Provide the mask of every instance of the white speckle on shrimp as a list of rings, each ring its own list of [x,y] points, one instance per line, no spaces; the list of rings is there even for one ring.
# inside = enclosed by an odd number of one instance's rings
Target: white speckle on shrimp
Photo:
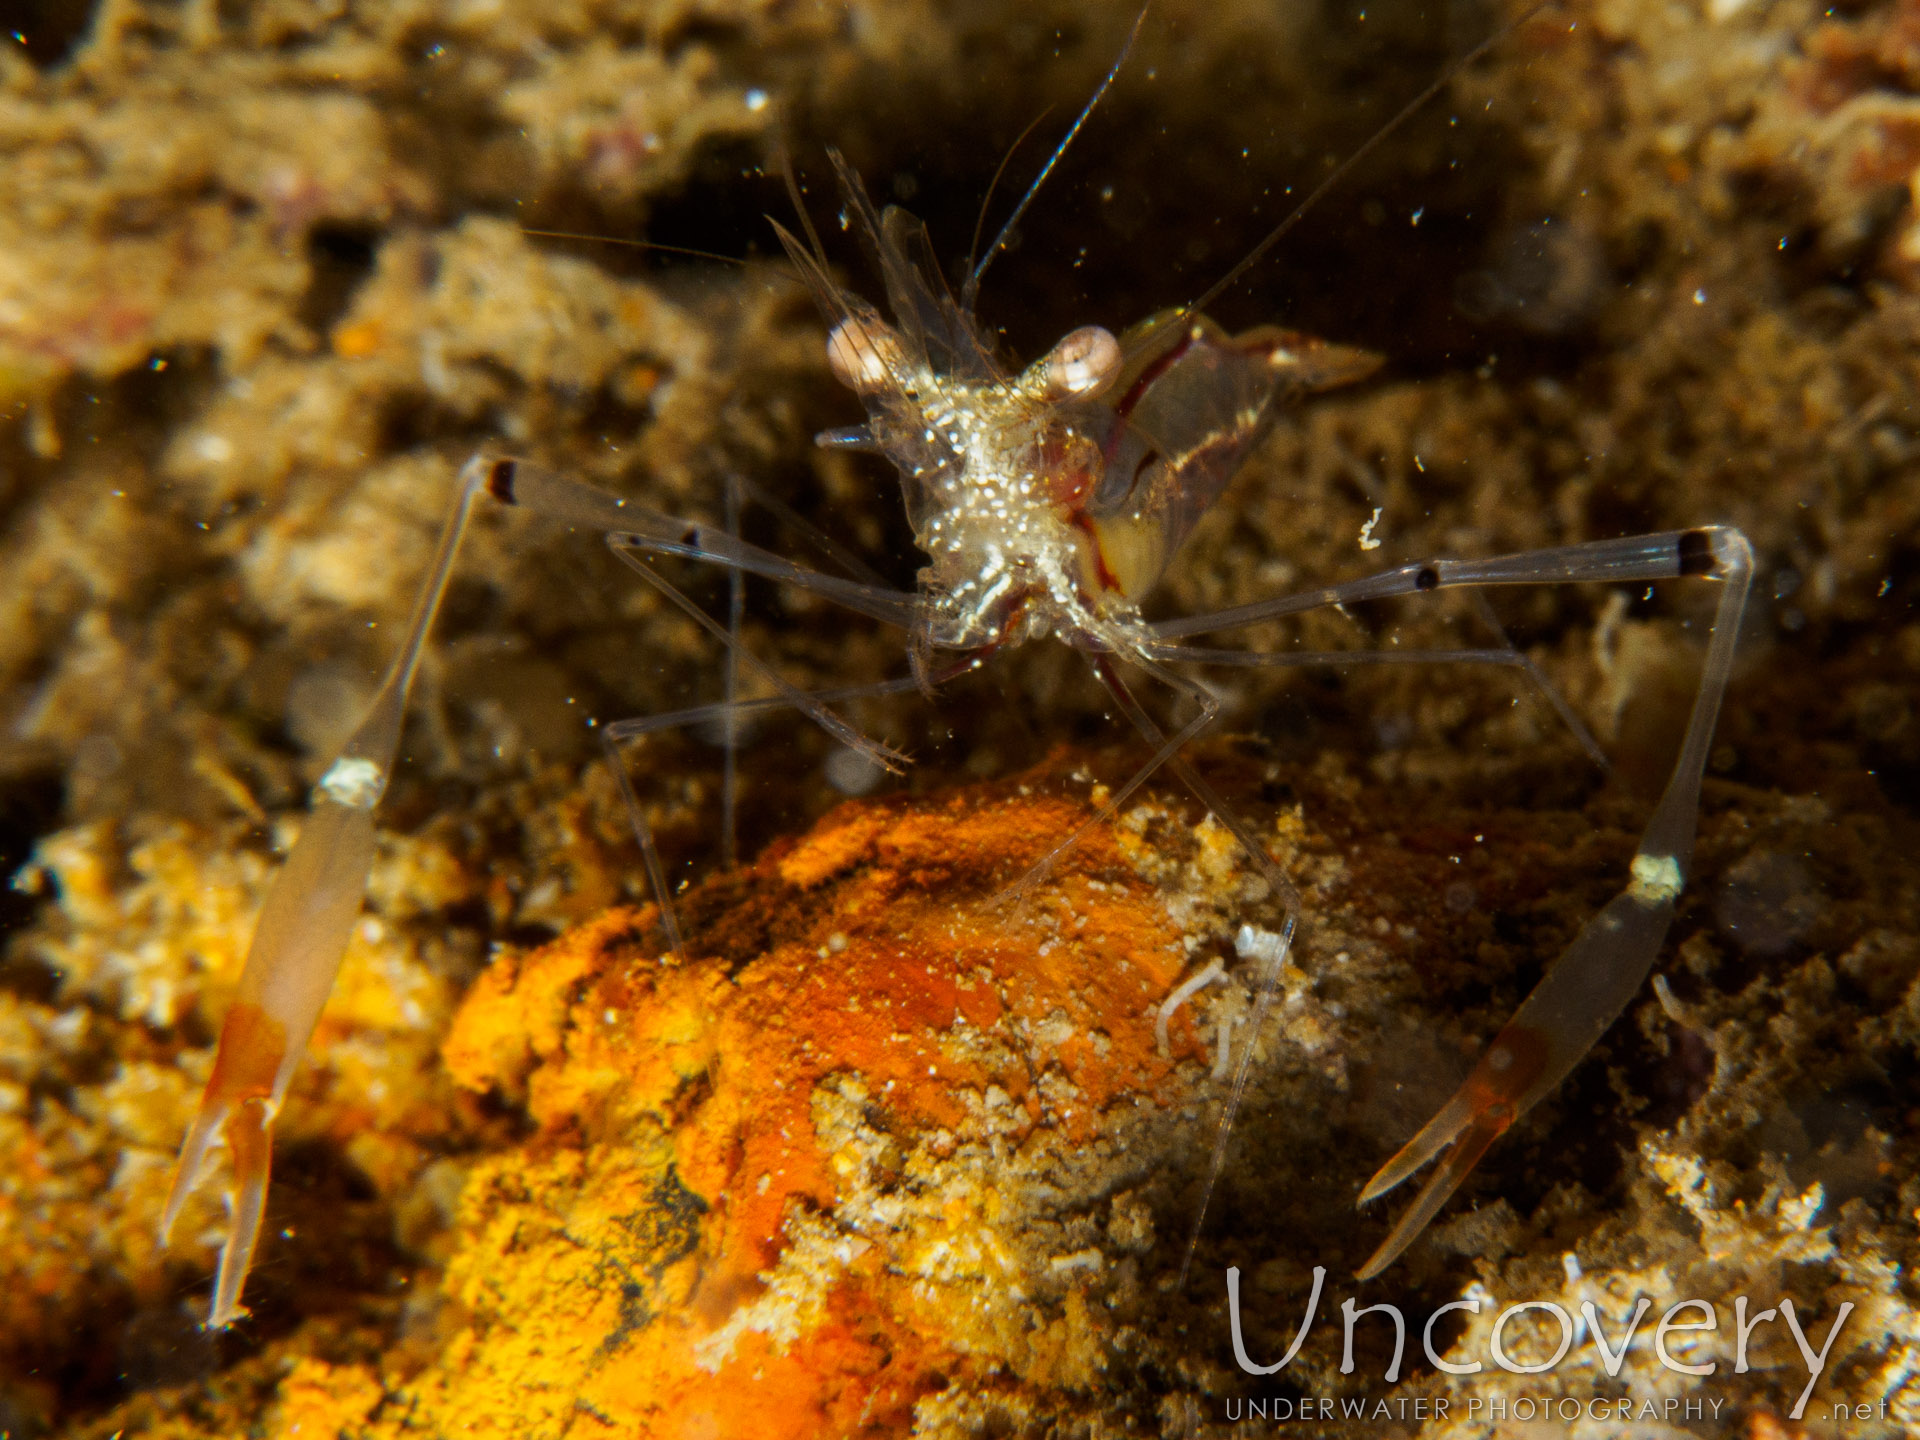
[[[1685,887],[1681,869],[1674,857],[1643,854],[1635,855],[1631,867],[1631,882],[1628,893],[1641,904],[1654,905],[1669,903],[1677,897]]]
[[[1285,936],[1249,924],[1242,925],[1236,936],[1235,943],[1236,954],[1243,959],[1256,959],[1267,965],[1276,964],[1284,958],[1287,948],[1287,940]]]
[[[380,799],[385,787],[386,777],[381,767],[370,759],[345,755],[332,764],[315,787],[336,803],[355,809],[371,809]]]

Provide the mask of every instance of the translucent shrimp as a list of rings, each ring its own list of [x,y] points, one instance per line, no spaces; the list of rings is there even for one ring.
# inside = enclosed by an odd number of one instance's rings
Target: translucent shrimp
[[[1723,526],[1596,541],[1479,560],[1434,559],[1333,586],[1169,622],[1148,623],[1139,607],[1246,457],[1291,405],[1372,373],[1377,355],[1271,326],[1231,335],[1188,304],[1121,334],[1083,325],[1023,370],[1003,365],[971,305],[998,240],[953,298],[921,224],[898,207],[877,211],[851,167],[832,156],[848,218],[870,249],[885,287],[889,315],[839,285],[801,207],[808,243],[777,231],[828,321],[828,366],[865,404],[867,423],[820,436],[823,445],[882,454],[898,469],[908,521],[927,562],[913,592],[814,571],[740,540],[731,529],[675,518],[510,459],[469,461],[401,650],[365,722],[320,783],[300,839],[269,895],[166,1212],[169,1228],[222,1144],[232,1157],[232,1210],[209,1323],[235,1318],[265,1201],[272,1121],[329,990],[365,888],[373,850],[373,812],[392,764],[411,679],[475,500],[482,495],[600,532],[611,550],[723,643],[773,694],[605,728],[622,787],[619,740],[652,728],[792,707],[872,762],[896,770],[904,757],[862,735],[830,707],[857,696],[933,688],[1010,647],[1052,637],[1081,653],[1151,754],[1088,823],[1104,821],[1164,766],[1240,841],[1286,918],[1258,955],[1248,1036],[1257,1036],[1302,917],[1297,892],[1250,825],[1181,756],[1218,715],[1219,701],[1181,667],[1477,662],[1539,677],[1511,643],[1465,649],[1269,653],[1198,646],[1191,639],[1325,606],[1494,586],[1706,578],[1724,586],[1681,755],[1622,889],[1557,960],[1451,1102],[1367,1185],[1362,1201],[1379,1196],[1446,1151],[1440,1167],[1361,1272],[1377,1274],[1421,1232],[1492,1142],[1576,1066],[1635,993],[1663,942],[1689,863],[1703,769],[1728,676],[1753,561],[1744,538]],[[678,556],[807,591],[902,631],[909,676],[812,694],[789,684],[647,566],[655,555]],[[681,942],[661,868],[629,789],[629,804],[672,948]],[[1217,1176],[1256,1045],[1240,1053],[1206,1185]],[[1135,692],[1143,679],[1170,693],[1187,718],[1165,726]],[[1270,246],[1273,235],[1202,298],[1208,301]],[[1124,52],[1067,136],[1077,132],[1119,71]],[[1070,835],[1027,879],[1041,874],[1076,838]]]

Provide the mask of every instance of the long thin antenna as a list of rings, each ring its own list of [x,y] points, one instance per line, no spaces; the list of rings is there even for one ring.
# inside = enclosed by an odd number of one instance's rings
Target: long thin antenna
[[[977,276],[974,272],[984,225],[993,194],[1013,157],[1051,111],[1051,106],[1041,110],[1005,151],[983,194],[965,263],[967,278],[963,285],[962,308],[970,311],[977,292]]]
[[[784,134],[776,138],[776,154],[780,170],[792,204],[815,259],[824,270],[828,262],[824,248],[806,207],[803,191],[793,166],[791,155],[786,146]]]
[[[727,648],[725,678],[724,760],[722,782],[722,868],[731,872],[737,862],[737,805],[739,781],[737,707],[740,696],[740,662],[745,596],[745,573],[736,567],[728,567],[728,633],[732,637]],[[729,536],[739,536],[741,527],[742,491],[731,471],[724,481],[724,529]]]
[[[743,258],[700,249],[652,241],[588,233],[520,227],[520,233],[529,237],[571,240],[685,256],[743,266],[750,263]]]
[[[1555,0],[1536,0],[1516,17],[1497,29],[1447,67],[1438,77],[1414,96],[1392,118],[1346,158],[1234,266],[1199,297],[1182,307],[1180,315],[1199,313],[1244,276],[1334,188],[1342,182],[1357,165],[1456,78],[1468,66],[1521,27]]]
[[[984,273],[997,255],[1008,243],[1019,220],[1117,78],[1136,42],[1151,6],[1150,0],[1138,13],[1120,53],[1091,97],[1001,229],[993,243],[972,270],[963,286],[963,304],[970,309]]]

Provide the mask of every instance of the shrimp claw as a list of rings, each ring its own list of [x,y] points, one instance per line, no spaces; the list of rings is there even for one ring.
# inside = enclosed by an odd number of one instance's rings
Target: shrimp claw
[[[245,1314],[239,1296],[259,1234],[270,1170],[272,1125],[334,981],[364,898],[375,849],[374,814],[395,761],[410,686],[474,503],[498,463],[478,456],[463,469],[458,495],[441,535],[431,575],[419,594],[404,641],[364,719],[312,792],[308,817],[262,908],[232,1005],[222,1027],[211,1078],[184,1142],[160,1228],[164,1247],[188,1198],[212,1178],[219,1146],[230,1156],[229,1215],[208,1326],[219,1330]]]
[[[1584,1058],[1639,990],[1667,935],[1690,863],[1707,754],[1729,676],[1752,571],[1751,547],[1736,530],[1713,527],[1676,536],[1670,566],[1648,565],[1646,577],[1699,575],[1723,583],[1703,672],[1678,761],[1640,841],[1627,886],[1588,922],[1491,1044],[1463,1085],[1431,1121],[1372,1177],[1359,1197],[1363,1204],[1396,1187],[1449,1146],[1450,1152],[1357,1275],[1364,1280],[1382,1272],[1422,1232],[1494,1141],[1553,1088]],[[1657,556],[1659,536],[1644,541],[1603,542],[1588,548],[1592,563],[1558,564],[1576,574],[1605,569],[1612,550],[1627,558],[1636,545]]]

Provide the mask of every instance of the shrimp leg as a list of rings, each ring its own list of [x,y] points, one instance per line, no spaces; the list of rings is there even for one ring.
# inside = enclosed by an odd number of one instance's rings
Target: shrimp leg
[[[1570,1072],[1622,1012],[1646,976],[1666,936],[1692,855],[1704,769],[1725,690],[1751,580],[1752,552],[1743,534],[1726,526],[1586,543],[1477,561],[1437,561],[1405,566],[1366,579],[1155,626],[1160,640],[1225,629],[1311,608],[1452,587],[1582,581],[1623,582],[1698,576],[1723,582],[1702,674],[1678,760],[1632,859],[1629,883],[1585,926],[1490,1045],[1463,1085],[1426,1126],[1376,1173],[1359,1195],[1362,1204],[1391,1190],[1446,1150],[1446,1157],[1358,1274],[1364,1280],[1382,1272],[1422,1232],[1494,1141]],[[1151,652],[1159,659],[1213,659],[1218,657],[1161,644]]]
[[[213,1072],[181,1151],[160,1231],[164,1246],[187,1199],[212,1176],[217,1146],[225,1145],[232,1165],[228,1223],[208,1325],[222,1329],[244,1313],[239,1296],[257,1239],[269,1177],[272,1123],[329,993],[364,897],[374,853],[374,815],[396,757],[411,682],[471,513],[492,465],[478,457],[463,468],[453,508],[443,528],[430,575],[417,598],[400,653],[394,658],[365,717],[314,789],[306,822],[267,895],[218,1044]]]
[[[219,1148],[227,1149],[231,1167],[228,1221],[208,1324],[222,1329],[244,1314],[239,1295],[258,1239],[270,1171],[272,1125],[330,991],[365,895],[375,847],[374,812],[386,788],[398,750],[410,688],[476,500],[484,493],[501,504],[519,506],[610,536],[617,553],[640,547],[733,567],[810,589],[894,624],[910,624],[917,613],[912,597],[805,569],[704,524],[682,521],[556,474],[507,459],[476,456],[465,465],[427,578],[416,600],[403,641],[365,717],[314,789],[305,825],[267,895],[216,1050],[213,1072],[181,1151],[160,1227],[164,1246],[187,1200],[214,1176]],[[856,745],[896,759],[774,676],[785,697]]]

